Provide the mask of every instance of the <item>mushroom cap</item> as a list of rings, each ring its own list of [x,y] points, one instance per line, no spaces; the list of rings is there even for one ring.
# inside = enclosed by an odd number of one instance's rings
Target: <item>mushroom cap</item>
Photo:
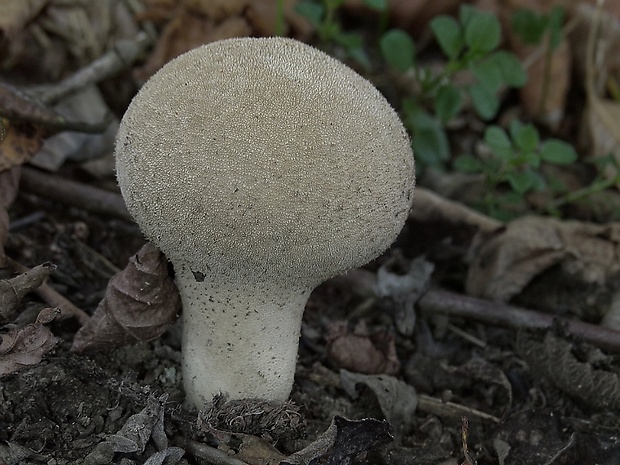
[[[301,288],[313,287],[330,277],[372,260],[393,242],[403,226],[411,205],[414,186],[414,163],[408,135],[394,110],[372,84],[342,63],[301,42],[283,38],[237,38],[211,43],[186,53],[168,63],[148,81],[133,100],[121,122],[116,148],[117,177],[126,205],[149,240],[157,244],[175,265],[180,264],[201,276],[217,276],[221,279],[290,282]]]

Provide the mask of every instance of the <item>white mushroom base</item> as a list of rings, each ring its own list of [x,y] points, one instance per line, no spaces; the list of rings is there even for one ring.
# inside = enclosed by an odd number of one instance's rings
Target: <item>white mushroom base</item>
[[[178,269],[176,273],[176,282],[183,300],[183,370],[184,384],[187,400],[200,408],[217,394],[222,393],[234,399],[255,398],[284,402],[288,399],[293,385],[303,311],[311,289],[284,289],[274,285],[240,283],[232,286],[228,283],[214,283],[207,277],[201,283],[190,270]]]

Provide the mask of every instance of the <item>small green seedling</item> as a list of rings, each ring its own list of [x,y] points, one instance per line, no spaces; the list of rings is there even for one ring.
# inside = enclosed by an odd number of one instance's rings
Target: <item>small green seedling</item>
[[[526,75],[518,59],[513,53],[498,49],[501,41],[501,27],[497,18],[491,13],[480,11],[468,5],[462,5],[458,19],[448,16],[439,16],[431,21],[431,30],[447,61],[441,72],[437,73],[418,65],[415,60],[415,44],[409,35],[401,30],[390,30],[383,35],[380,42],[381,53],[388,64],[397,72],[413,72],[418,87],[416,95],[408,98],[404,106],[404,121],[414,135],[413,142],[415,152],[423,165],[442,166],[451,158],[444,125],[460,113],[466,97],[470,100],[477,115],[485,121],[496,117],[500,104],[498,93],[502,88],[523,86],[526,80]],[[454,82],[455,73],[469,71],[475,79],[472,83],[460,86]]]
[[[352,58],[367,69],[371,68],[370,60],[365,50],[363,37],[360,33],[344,31],[338,19],[338,10],[345,0],[323,0],[319,1],[301,0],[296,5],[296,11],[306,18],[315,27],[320,43],[324,46],[331,44],[336,44],[343,50],[347,58]],[[388,0],[363,0],[363,4],[380,13],[380,28],[387,24],[388,16]]]
[[[577,161],[577,154],[573,146],[561,140],[552,138],[541,142],[538,130],[531,124],[524,124],[515,119],[510,125],[508,132],[499,126],[489,126],[484,133],[484,141],[490,152],[485,156],[461,155],[454,160],[454,168],[462,172],[483,174],[486,182],[486,194],[483,200],[482,210],[500,219],[507,219],[507,205],[515,200],[522,200],[524,195],[530,192],[550,189],[556,193],[565,192],[565,187],[545,177],[539,169],[542,163],[557,165],[569,165]],[[500,189],[507,186],[509,191]]]

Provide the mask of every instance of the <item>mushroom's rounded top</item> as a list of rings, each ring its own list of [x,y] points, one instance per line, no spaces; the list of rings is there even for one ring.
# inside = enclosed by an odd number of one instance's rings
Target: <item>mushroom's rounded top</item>
[[[240,38],[211,43],[179,56],[156,73],[134,98],[121,123],[116,146],[117,177],[128,208],[149,240],[157,244],[176,266],[180,265],[200,275],[221,276],[242,280],[290,280],[303,287],[316,285],[329,277],[365,263],[379,255],[392,243],[403,226],[411,204],[414,185],[414,164],[408,136],[394,110],[371,83],[340,62],[301,42],[282,38]]]

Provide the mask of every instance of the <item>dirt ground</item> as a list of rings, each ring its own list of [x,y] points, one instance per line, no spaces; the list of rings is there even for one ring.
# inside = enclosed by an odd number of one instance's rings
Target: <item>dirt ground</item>
[[[613,386],[602,387],[598,394],[608,402],[587,401],[588,396],[570,395],[530,369],[518,350],[519,343],[535,350],[537,341],[545,341],[545,334],[520,335],[517,331],[419,312],[412,336],[405,336],[394,330],[389,309],[379,300],[368,305],[355,278],[337,278],[319,287],[310,298],[305,315],[296,380],[292,399],[299,409],[296,423],[280,423],[280,429],[243,423],[254,436],[237,433],[215,433],[197,425],[197,412],[184,405],[180,369],[180,336],[179,321],[157,340],[86,355],[70,353],[70,345],[78,325],[71,319],[51,323],[52,331],[61,341],[40,363],[2,379],[0,390],[0,464],[13,464],[274,463],[312,443],[337,416],[362,421],[352,431],[339,424],[343,439],[322,447],[323,463],[446,464],[620,464],[619,426]],[[143,241],[137,228],[129,223],[62,206],[25,192],[20,195],[12,211],[16,219],[34,211],[43,211],[45,216],[11,234],[6,253],[32,265],[50,257],[60,264],[50,283],[84,310],[93,311],[104,292],[110,272],[101,265],[103,259],[122,269],[123,259],[136,251]],[[349,344],[357,351],[366,349],[368,341],[384,356],[380,361],[393,375],[383,375],[379,381],[393,380],[395,384],[375,384],[364,379],[354,379],[354,395],[344,387],[351,382],[339,368],[360,362],[347,360]],[[393,249],[366,269],[373,275],[387,258],[397,256],[401,265],[409,263],[425,239],[416,234],[411,222]],[[462,282],[463,267],[455,267],[451,258],[442,257],[437,244],[425,243],[443,284]],[[608,356],[588,357],[589,348],[578,342],[570,342],[571,352],[595,369],[600,367],[615,378],[617,358]],[[198,443],[236,454],[237,462],[205,457]],[[30,318],[46,305],[33,295],[25,300],[22,318]],[[145,408],[161,412],[166,441],[156,440],[152,412],[144,417]],[[584,384],[582,371],[568,372],[573,384]],[[131,447],[117,445],[118,436],[134,438]],[[371,419],[389,418],[394,424],[366,423]],[[549,333],[564,341],[560,327]],[[130,435],[148,431],[142,442]],[[261,437],[261,454],[251,438]],[[466,462],[464,444],[472,461]],[[360,447],[356,439],[364,438],[364,447]],[[273,443],[284,456],[269,447]]]

